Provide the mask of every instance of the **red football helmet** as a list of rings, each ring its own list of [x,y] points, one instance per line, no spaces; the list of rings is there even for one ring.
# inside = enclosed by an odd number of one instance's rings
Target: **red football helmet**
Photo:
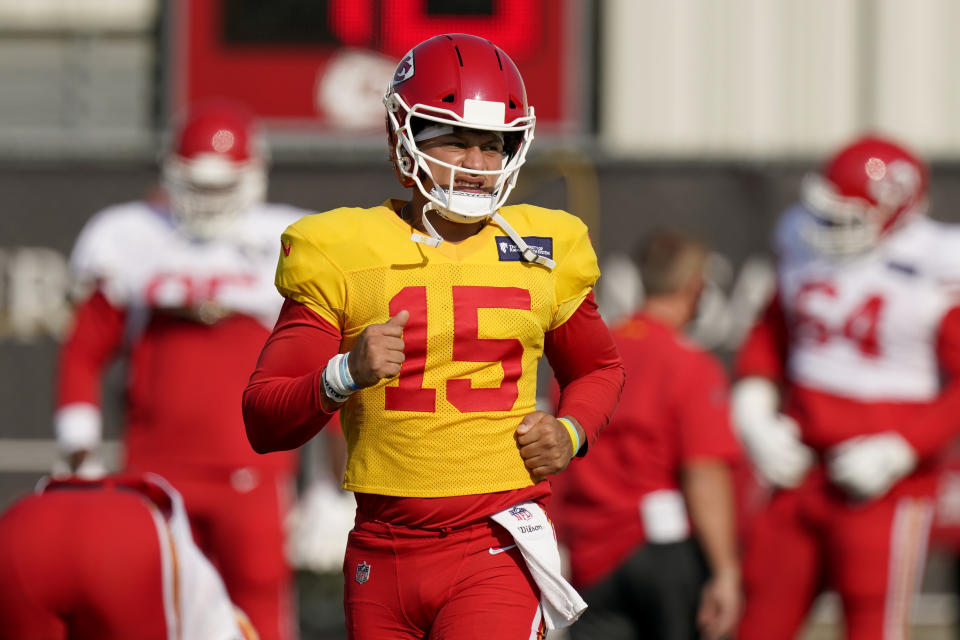
[[[805,229],[806,239],[818,250],[831,254],[849,254],[861,252],[875,246],[885,234],[896,228],[913,215],[925,213],[927,208],[928,171],[925,165],[918,157],[901,146],[883,138],[868,136],[859,139],[843,148],[830,159],[819,174],[807,175],[802,184],[802,199],[814,220]]]
[[[191,109],[174,133],[172,146],[163,164],[164,186],[169,196],[171,212],[187,234],[200,238],[208,238],[222,233],[235,216],[264,200],[266,191],[266,152],[252,114],[242,106],[224,101],[202,103]]]
[[[400,180],[407,187],[416,186],[441,216],[456,222],[472,222],[492,216],[505,202],[514,185],[533,138],[535,119],[533,107],[528,105],[523,81],[518,69],[506,53],[486,39],[466,34],[438,35],[417,45],[403,57],[385,94],[389,148]],[[486,198],[453,190],[455,172],[462,168],[431,159],[434,164],[451,170],[449,176],[436,177],[431,174],[417,143],[450,131],[454,126],[501,133],[505,151],[501,169],[489,171],[470,170],[474,174],[496,175],[495,191]],[[420,178],[425,173],[436,186],[428,192]]]

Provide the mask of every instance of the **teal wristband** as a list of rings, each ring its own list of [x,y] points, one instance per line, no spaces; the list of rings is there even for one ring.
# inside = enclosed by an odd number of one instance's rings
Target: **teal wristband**
[[[556,419],[563,424],[566,428],[570,437],[573,448],[573,458],[579,452],[580,446],[580,440],[578,432],[572,421],[567,418],[561,417]]]

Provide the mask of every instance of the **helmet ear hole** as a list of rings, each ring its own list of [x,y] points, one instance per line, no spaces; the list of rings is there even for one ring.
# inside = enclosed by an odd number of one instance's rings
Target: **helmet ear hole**
[[[412,169],[413,163],[411,158],[405,152],[397,153],[397,141],[396,136],[391,133],[388,139],[388,159],[393,165],[399,181],[402,187],[409,188],[415,186],[415,181],[409,176],[404,173],[409,174]]]

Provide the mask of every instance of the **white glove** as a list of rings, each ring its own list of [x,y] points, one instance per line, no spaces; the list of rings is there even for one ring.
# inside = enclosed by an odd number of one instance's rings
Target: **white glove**
[[[831,481],[856,498],[863,499],[878,497],[886,493],[895,482],[912,472],[918,462],[915,450],[902,436],[895,432],[885,432],[873,435],[856,437],[842,442],[831,449],[827,457],[827,471]]]
[[[778,408],[779,402],[778,391],[771,381],[758,377],[746,378],[734,385],[731,400],[732,416],[735,427],[756,469],[762,478],[773,485],[784,488],[793,488],[799,486],[814,460],[814,452],[801,442],[799,427],[793,419],[779,412]]]
[[[349,533],[354,525],[356,506],[353,494],[342,490],[331,482],[319,479],[308,487],[287,518],[287,556],[293,566],[319,573],[339,573],[342,568]]]

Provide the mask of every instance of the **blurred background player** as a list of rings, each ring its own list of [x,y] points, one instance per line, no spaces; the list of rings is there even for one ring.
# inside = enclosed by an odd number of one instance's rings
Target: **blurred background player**
[[[744,564],[746,607],[739,634],[745,640],[794,637],[813,599],[824,583],[840,592],[848,639],[904,638],[908,633],[910,606],[922,576],[931,517],[935,461],[960,427],[960,231],[927,218],[927,168],[912,152],[884,138],[864,137],[843,148],[803,182],[801,202],[785,213],[778,228],[778,287],[775,297],[745,342],[738,359],[733,409],[737,426],[759,474],[778,490],[752,528]]]
[[[663,639],[723,638],[731,632],[742,607],[730,466],[740,451],[729,423],[728,384],[722,365],[712,355],[687,340],[681,331],[694,317],[703,287],[707,248],[697,240],[679,231],[660,231],[643,243],[635,257],[644,289],[643,303],[633,316],[612,330],[628,375],[620,405],[587,457],[574,461],[565,473],[551,480],[557,493],[553,505],[560,538],[569,549],[573,582],[582,592],[590,607],[570,631],[572,639]]]
[[[276,286],[288,298],[243,397],[247,434],[258,452],[296,448],[313,437],[340,406],[349,454],[343,486],[355,492],[359,512],[345,557],[345,608],[350,638],[532,638],[546,628],[567,626],[584,609],[582,601],[559,574],[560,560],[552,528],[541,506],[551,492],[543,477],[565,469],[571,457],[592,447],[615,405],[623,382],[622,364],[591,295],[599,273],[585,224],[570,214],[526,205],[504,206],[533,137],[534,118],[520,74],[507,54],[484,38],[457,34],[436,36],[417,45],[400,62],[385,97],[390,150],[403,186],[412,188],[410,201],[390,200],[372,209],[342,208],[301,220],[284,233]],[[559,417],[535,410],[537,360],[545,353],[561,381]]]
[[[215,100],[194,107],[176,127],[162,169],[163,197],[155,201],[124,203],[95,214],[82,231],[71,256],[72,275],[80,287],[73,326],[61,348],[55,431],[64,460],[82,475],[96,471],[96,450],[101,438],[101,379],[108,365],[123,353],[126,357],[125,469],[136,472],[151,471],[163,475],[182,493],[197,541],[221,572],[232,598],[246,611],[265,640],[296,637],[290,570],[283,556],[283,518],[293,491],[294,458],[290,453],[256,456],[244,437],[240,403],[242,390],[282,303],[272,284],[280,231],[302,214],[298,209],[265,203],[267,153],[252,115],[240,105]]]
[[[75,477],[42,481],[36,492],[12,504],[0,519],[0,640],[127,640],[133,638],[145,640],[253,640],[258,637],[243,613],[233,607],[218,573],[193,542],[181,497],[167,482],[154,474],[130,474],[87,480]]]

